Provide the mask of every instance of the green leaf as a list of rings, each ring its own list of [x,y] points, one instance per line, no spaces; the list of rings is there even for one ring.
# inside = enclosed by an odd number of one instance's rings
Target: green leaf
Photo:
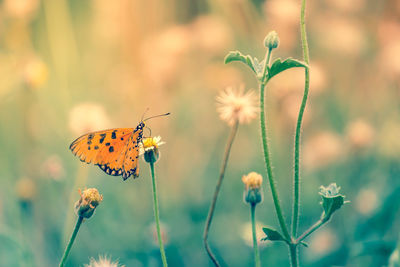
[[[274,76],[286,70],[291,68],[302,67],[307,68],[308,66],[306,63],[295,59],[289,58],[286,59],[282,62],[280,58],[279,58],[275,60],[271,66],[268,73],[268,78],[270,79]]]
[[[234,61],[238,61],[243,63],[247,65],[251,68],[253,72],[257,74],[257,73],[254,67],[254,63],[253,60],[250,55],[243,55],[241,52],[237,51],[230,51],[226,57],[224,61],[226,65],[227,64]]]
[[[266,235],[266,237],[261,239],[263,241],[269,240],[270,241],[283,241],[287,242],[287,240],[277,231],[271,228],[267,227],[263,227],[263,230]]]
[[[306,243],[307,242],[302,241],[301,240],[300,244],[307,248],[310,246]]]

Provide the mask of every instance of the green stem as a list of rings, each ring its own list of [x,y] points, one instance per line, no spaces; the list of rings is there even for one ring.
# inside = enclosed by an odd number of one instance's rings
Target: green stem
[[[275,208],[280,226],[286,239],[291,240],[290,235],[286,225],[280,204],[279,196],[276,187],[275,181],[273,175],[268,143],[266,127],[265,108],[265,87],[269,80],[263,77],[260,86],[260,117],[261,133],[265,163],[267,171],[267,176],[269,180],[269,183],[274,203]],[[271,52],[271,50],[268,50],[267,59],[265,63],[266,65],[269,64],[269,60]]]
[[[208,236],[212,221],[217,199],[219,194],[222,183],[227,165],[232,145],[238,129],[238,122],[237,119],[231,129],[231,133],[230,134],[227,142],[220,172],[218,181],[215,190],[210,208],[208,214],[206,222],[203,236],[203,240],[204,246],[208,255],[215,266],[219,267],[220,265],[215,256],[212,252],[210,247],[208,243]]]
[[[304,112],[306,105],[309,91],[310,79],[309,67],[305,67],[305,80],[304,93],[298,116],[296,127],[295,140],[294,165],[294,187],[292,223],[292,236],[295,238],[297,234],[299,216],[300,196],[300,167],[299,163],[300,159],[300,148],[301,128],[303,117]],[[301,16],[300,20],[301,36],[302,43],[303,57],[304,61],[309,65],[309,51],[307,37],[306,33],[305,16],[306,0],[302,0],[301,7]]]
[[[301,242],[302,241],[316,230],[330,220],[326,217],[324,217],[319,220],[302,234],[299,238],[296,239],[295,243],[297,244]]]
[[[273,49],[269,48],[266,55],[264,66],[262,78],[262,82],[266,82],[267,77],[268,78],[266,74],[267,74],[268,67],[270,63],[271,53],[272,55],[272,50]]]
[[[254,257],[255,267],[261,267],[260,257],[259,252],[257,238],[256,227],[255,216],[255,212],[256,204],[251,204],[251,214],[252,232],[253,241]]]
[[[79,230],[84,218],[80,216],[78,216],[78,219],[73,232],[70,239],[68,244],[66,248],[63,256],[61,261],[59,265],[59,267],[61,267],[65,266],[66,260],[70,252],[72,246]]]
[[[291,267],[297,267],[298,265],[298,257],[297,248],[297,244],[289,244],[289,248],[291,263]]]
[[[154,162],[149,161],[152,179],[153,199],[154,213],[156,224],[158,241],[160,249],[161,256],[163,264],[164,267],[168,266],[167,262],[163,243],[161,233],[160,225],[158,201],[157,190],[155,174],[154,167]]]

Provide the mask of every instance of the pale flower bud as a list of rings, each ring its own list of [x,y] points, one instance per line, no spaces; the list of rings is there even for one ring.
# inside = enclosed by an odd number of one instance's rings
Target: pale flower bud
[[[263,196],[261,188],[262,182],[262,176],[256,172],[252,172],[242,177],[242,180],[245,185],[244,196],[244,201],[252,205],[255,205],[263,201]]]
[[[265,36],[264,42],[264,46],[270,49],[271,50],[277,48],[279,46],[279,42],[280,40],[278,34],[277,35],[276,31],[270,31],[266,37]]]

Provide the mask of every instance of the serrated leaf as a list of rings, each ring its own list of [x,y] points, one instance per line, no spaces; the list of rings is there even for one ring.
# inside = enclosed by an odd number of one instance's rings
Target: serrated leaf
[[[270,241],[283,241],[287,242],[281,234],[277,231],[271,228],[265,227],[263,227],[263,230],[266,235],[266,237],[261,239],[263,241],[269,240]]]
[[[292,58],[288,58],[286,59],[282,62],[280,58],[279,58],[275,60],[271,66],[268,73],[268,78],[270,79],[274,76],[290,68],[303,67],[305,68],[309,66],[304,62]]]
[[[241,52],[237,51],[230,51],[225,58],[224,62],[227,64],[231,62],[237,61],[241,62],[245,64],[251,68],[253,72],[257,74],[257,73],[254,67],[254,62],[251,56],[249,55],[243,55]]]

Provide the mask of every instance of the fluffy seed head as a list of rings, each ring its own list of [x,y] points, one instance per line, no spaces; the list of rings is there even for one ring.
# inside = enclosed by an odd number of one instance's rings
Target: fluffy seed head
[[[231,126],[237,121],[241,124],[244,123],[248,123],[257,116],[258,109],[256,105],[256,97],[254,91],[251,90],[247,92],[244,92],[244,88],[242,87],[238,90],[228,87],[217,96],[217,110],[221,119],[226,122]]]

